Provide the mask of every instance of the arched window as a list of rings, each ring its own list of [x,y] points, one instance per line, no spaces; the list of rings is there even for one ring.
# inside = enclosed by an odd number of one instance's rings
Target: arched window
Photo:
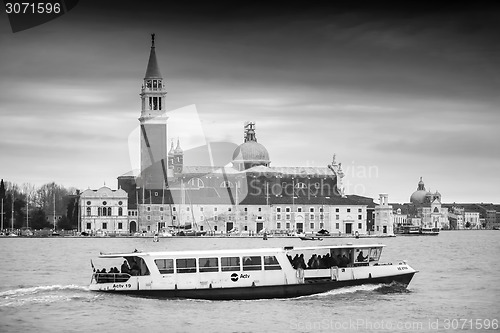
[[[228,188],[233,187],[233,184],[229,181],[225,181],[221,183],[220,187],[223,188]]]
[[[102,207],[102,216],[107,216],[107,208],[106,207]]]
[[[296,184],[295,187],[298,188],[306,188],[306,184],[302,182],[300,182]]]
[[[89,207],[87,207],[86,212],[87,216],[91,216],[91,208]]]
[[[434,209],[434,213],[439,213],[438,207],[435,207]]]
[[[123,209],[124,208],[120,207],[118,209],[118,216],[122,216],[123,214]]]
[[[108,207],[108,214],[106,215],[111,216],[112,215],[112,211],[111,207]]]
[[[196,177],[194,178],[193,178],[188,181],[188,185],[194,188],[204,188],[204,183],[202,179]]]
[[[101,207],[98,207],[98,216],[101,216],[102,215],[102,211]]]

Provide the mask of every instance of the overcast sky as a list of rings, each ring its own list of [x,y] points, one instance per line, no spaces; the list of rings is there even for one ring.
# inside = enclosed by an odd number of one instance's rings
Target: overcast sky
[[[116,178],[133,168],[129,154],[140,115],[140,89],[149,57],[150,33],[156,33],[156,54],[167,88],[167,110],[190,111],[197,133],[170,125],[171,138],[180,139],[184,149],[200,143],[195,138],[205,138],[206,142],[223,141],[241,144],[243,136],[243,122],[255,120],[257,140],[269,150],[272,166],[326,166],[335,154],[344,167],[347,193],[377,198],[379,193],[389,193],[390,202],[408,202],[421,176],[429,190],[441,192],[444,202],[500,202],[500,9],[490,7],[399,8],[390,5],[365,7],[334,6],[317,8],[249,6],[239,7],[207,3],[206,7],[156,6],[154,2],[80,2],[72,11],[48,23],[13,34],[5,13],[0,15],[0,177],[7,181],[40,185],[53,181],[68,187],[97,188],[105,184],[116,189]]]

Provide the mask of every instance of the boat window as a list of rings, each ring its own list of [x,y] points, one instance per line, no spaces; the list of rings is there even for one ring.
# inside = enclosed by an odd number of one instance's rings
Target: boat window
[[[181,259],[176,259],[177,274],[178,273],[195,273],[196,271],[196,259],[194,258],[185,258]]]
[[[371,248],[369,259],[369,261],[378,261],[381,254],[381,252],[382,248],[378,247],[379,248]]]
[[[368,262],[369,250],[371,249],[355,249],[354,262],[357,263]]]
[[[174,270],[173,259],[156,259],[155,262],[156,266],[157,264],[158,269],[161,274],[173,274],[174,272]]]
[[[275,256],[264,256],[264,270],[281,270],[281,267]]]
[[[260,256],[249,256],[247,257],[243,257],[243,269],[244,271],[257,270],[261,270],[262,268],[262,261]]]
[[[218,272],[218,258],[199,258],[199,271],[202,272]]]
[[[222,257],[221,260],[221,270],[224,271],[239,271],[240,269],[240,258],[238,257]]]

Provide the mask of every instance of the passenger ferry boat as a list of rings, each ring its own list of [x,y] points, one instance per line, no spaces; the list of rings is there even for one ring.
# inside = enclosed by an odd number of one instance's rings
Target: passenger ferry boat
[[[396,235],[405,236],[438,236],[440,231],[439,228],[423,228],[419,226],[402,226],[396,230],[395,233]]]
[[[416,271],[404,261],[385,264],[378,262],[384,245],[358,245],[340,245],[254,249],[211,250],[158,252],[102,253],[99,258],[122,263],[120,272],[104,273],[94,270],[91,280],[90,290],[164,298],[187,298],[217,300],[282,298],[295,297],[316,294],[343,287],[367,284],[388,284],[395,281],[407,287]]]

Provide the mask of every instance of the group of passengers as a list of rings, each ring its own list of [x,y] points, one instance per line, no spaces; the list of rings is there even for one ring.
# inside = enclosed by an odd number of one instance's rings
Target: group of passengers
[[[134,261],[131,268],[129,266],[127,260],[124,260],[123,264],[121,266],[121,273],[130,274],[128,275],[136,276],[141,275],[140,272],[140,268],[138,264]]]
[[[349,258],[344,254],[342,257],[339,253],[336,257],[328,253],[322,256],[318,254],[313,254],[307,263],[307,267],[306,265],[303,254],[296,254],[294,258],[287,254],[287,256],[291,263],[294,269],[322,269],[334,267],[347,267],[350,262]]]
[[[121,266],[121,272],[119,271],[117,267],[113,267],[108,270],[110,271],[106,271],[106,268],[102,268],[102,270],[97,269],[96,273],[107,274],[117,274],[122,273],[127,274],[134,276],[142,275],[140,273],[140,268],[138,264],[134,261],[132,267],[130,268],[126,259],[123,263]]]
[[[106,271],[106,268],[102,268],[102,270],[97,269],[96,273],[119,273],[119,269],[118,271],[117,267],[113,267],[108,271]]]

